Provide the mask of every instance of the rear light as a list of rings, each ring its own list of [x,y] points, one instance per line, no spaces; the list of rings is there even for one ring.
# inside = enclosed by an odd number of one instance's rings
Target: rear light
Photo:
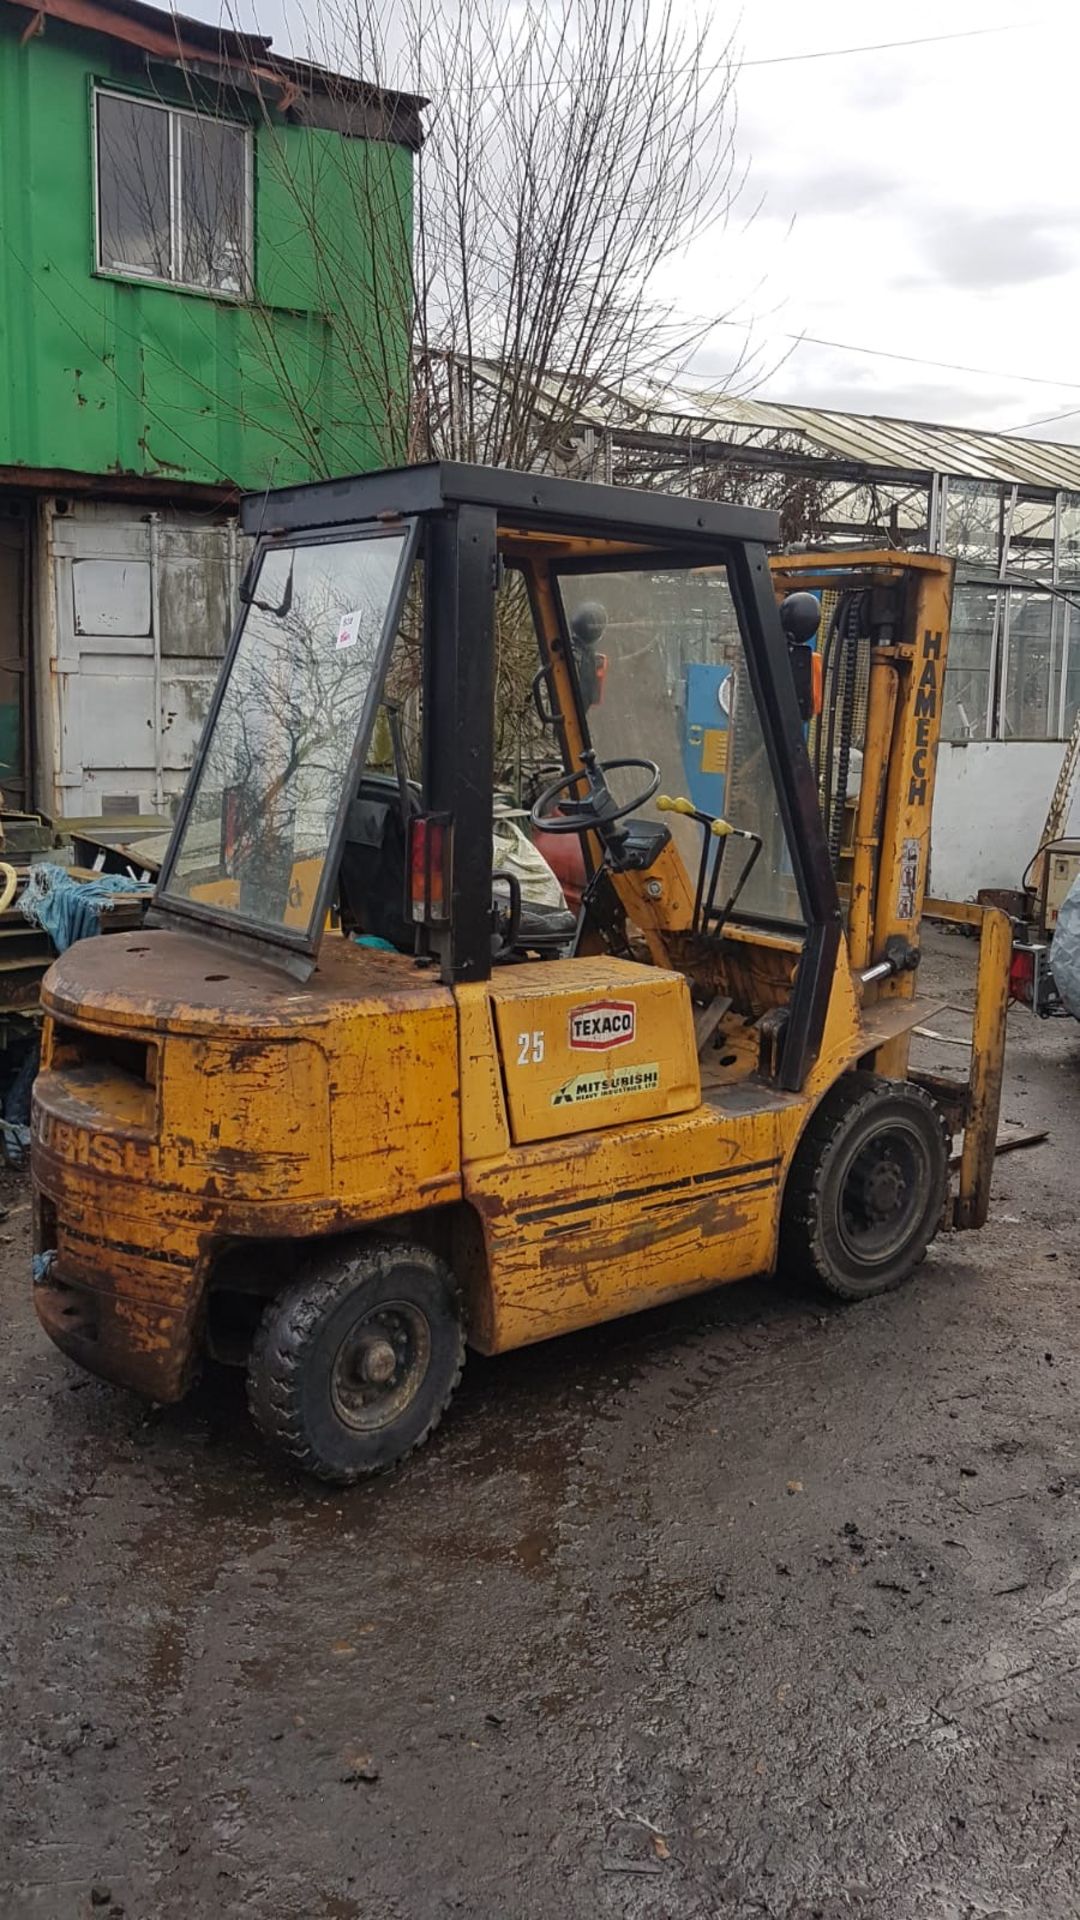
[[[594,704],[598,705],[603,701],[605,681],[608,668],[608,657],[606,653],[596,652],[594,655],[596,679],[596,698]]]
[[[451,827],[449,815],[418,815],[410,821],[408,913],[414,923],[425,925],[444,925],[449,922],[451,890]]]
[[[1034,997],[1035,969],[1035,954],[1031,949],[1014,948],[1010,966],[1009,985],[1010,998],[1029,1006],[1033,1005]]]

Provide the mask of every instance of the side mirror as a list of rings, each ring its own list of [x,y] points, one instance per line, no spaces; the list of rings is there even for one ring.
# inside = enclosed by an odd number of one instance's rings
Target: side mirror
[[[780,605],[780,616],[782,628],[789,643],[808,644],[818,631],[821,619],[821,603],[815,594],[806,591],[788,593]]]
[[[260,553],[253,554],[246,565],[238,587],[238,598],[242,606],[251,606],[274,617],[283,618],[290,612],[293,603],[296,554],[294,549],[291,554],[289,568],[280,604],[276,605],[255,597],[254,589],[262,557]]]

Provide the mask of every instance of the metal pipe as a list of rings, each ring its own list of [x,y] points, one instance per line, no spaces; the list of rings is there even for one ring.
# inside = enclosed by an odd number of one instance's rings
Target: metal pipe
[[[1007,672],[1007,619],[1009,603],[1009,589],[1006,583],[1009,572],[1009,559],[1019,487],[1015,483],[1010,491],[1007,513],[1004,517],[998,576],[999,585],[996,593],[992,627],[987,697],[986,739],[998,738],[997,725],[1001,720],[1006,690],[1005,683]],[[1005,609],[1004,620],[1002,614],[1003,602]],[[1002,698],[998,701],[999,686]]]
[[[927,499],[927,549],[932,552],[938,550],[938,544],[935,538],[940,496],[940,477],[937,471],[933,471],[930,476],[930,481]]]
[[[893,976],[897,970],[890,960],[882,960],[858,971],[857,976],[861,985],[865,986]]]
[[[873,950],[874,924],[873,906],[877,877],[877,859],[900,677],[892,665],[872,656],[867,702],[863,765],[854,832],[848,939],[851,965],[856,971],[869,965]]]
[[[226,562],[228,586],[226,616],[226,643],[237,616],[239,605],[238,591],[240,574],[236,516],[231,516],[227,522],[226,536],[227,558]]]
[[[1059,642],[1059,659],[1058,686],[1054,713],[1048,716],[1051,738],[1062,739],[1067,738],[1065,722],[1068,675],[1068,633],[1070,621],[1069,603],[1054,595],[1051,604],[1051,662],[1054,657],[1054,639]],[[1055,586],[1059,584],[1060,570],[1061,528],[1063,497],[1060,491],[1055,494],[1053,530],[1053,547],[1052,580]]]
[[[703,831],[692,923],[692,931],[697,934],[702,931],[702,910],[708,873],[709,858],[712,841],[711,826],[704,826]],[[722,842],[719,849],[722,855],[723,847]]]
[[[153,652],[152,729],[153,733],[156,811],[160,815],[164,808],[163,757],[162,667],[160,619],[159,542],[159,516],[155,511],[149,515],[149,546],[151,613]]]

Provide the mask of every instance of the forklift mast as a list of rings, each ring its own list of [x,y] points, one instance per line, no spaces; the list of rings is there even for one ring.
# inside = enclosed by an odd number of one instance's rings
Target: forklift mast
[[[931,1089],[965,1131],[954,1217],[957,1227],[980,1226],[987,1216],[1003,1071],[1012,929],[1008,916],[997,907],[947,901],[929,894],[930,839],[948,643],[954,567],[950,558],[888,550],[776,556],[770,563],[777,593],[811,589],[824,595],[861,594],[868,651],[861,778],[851,821],[841,891],[851,965],[862,977],[865,1004],[909,999],[915,994],[921,924],[925,920],[965,928],[981,936],[970,1080],[962,1090],[936,1076],[910,1075]],[[909,1074],[910,1031],[904,1031],[878,1051],[879,1072]]]

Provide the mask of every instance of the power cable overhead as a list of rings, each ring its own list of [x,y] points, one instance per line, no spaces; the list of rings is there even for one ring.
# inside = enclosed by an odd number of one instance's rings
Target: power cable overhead
[[[846,47],[809,50],[796,53],[746,59],[737,63],[740,70],[748,68],[843,57],[865,53],[893,50],[965,40],[1017,31],[1023,25],[1030,27],[1040,23],[1015,21],[994,26],[878,43],[869,43]]]
[[[783,337],[801,343],[812,344],[839,351],[976,375],[987,378],[1002,379],[1069,390],[1080,391],[1080,381],[1054,378],[987,368],[963,363],[946,362],[931,358],[855,345],[801,333],[785,333]]]
[[[1001,35],[1040,26],[1043,22],[1037,19],[1032,21],[1013,21],[991,26],[879,43],[867,43],[841,47],[808,49],[795,53],[740,59],[733,54],[700,69],[700,78],[704,79],[725,70],[736,74],[751,68],[808,62],[855,56],[866,53],[906,49]],[[580,76],[567,74],[565,79],[549,76],[473,85],[464,82],[440,91],[466,92],[471,95],[541,89],[548,91],[580,85]],[[694,62],[671,68],[671,78],[693,71]],[[425,90],[435,98],[440,90],[433,81],[426,81]]]

